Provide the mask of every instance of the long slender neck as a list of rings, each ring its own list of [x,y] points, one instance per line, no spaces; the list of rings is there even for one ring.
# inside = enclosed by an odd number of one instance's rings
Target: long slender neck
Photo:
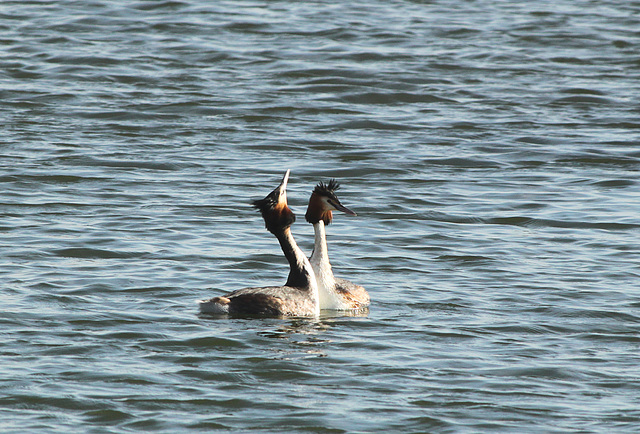
[[[283,252],[290,266],[290,271],[286,285],[287,286],[303,289],[312,289],[316,287],[315,277],[312,270],[309,266],[309,262],[305,255],[295,241],[289,227],[274,234],[277,238],[281,246]]]
[[[314,248],[310,260],[312,266],[315,270],[322,270],[323,274],[327,277],[333,278],[333,275],[328,255],[328,251],[326,239],[325,225],[323,220],[320,220],[313,225],[315,234],[314,243]],[[316,274],[320,274],[317,271]]]

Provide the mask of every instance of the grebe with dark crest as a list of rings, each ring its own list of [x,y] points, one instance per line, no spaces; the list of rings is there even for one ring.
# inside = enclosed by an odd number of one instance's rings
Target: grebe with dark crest
[[[287,200],[286,189],[290,171],[288,169],[280,185],[263,199],[254,201],[252,205],[260,211],[265,222],[266,229],[274,235],[278,240],[290,267],[290,272],[285,286],[278,286],[240,289],[228,294],[199,302],[202,313],[264,315],[271,316],[317,316],[319,312],[318,288],[313,270],[308,259],[296,243],[289,228],[295,222],[295,216],[288,206]]]
[[[321,309],[349,310],[366,308],[370,302],[369,293],[362,287],[347,280],[334,277],[331,265],[328,256],[325,227],[331,223],[333,216],[331,211],[340,211],[355,217],[356,213],[342,205],[335,192],[341,187],[333,178],[326,184],[320,182],[313,190],[305,217],[307,221],[313,225],[315,233],[314,249],[309,259],[317,281]]]

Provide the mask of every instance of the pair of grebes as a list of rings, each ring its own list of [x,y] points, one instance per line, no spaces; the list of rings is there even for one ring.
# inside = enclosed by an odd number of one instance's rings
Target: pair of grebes
[[[341,211],[348,215],[357,215],[341,204],[335,192],[340,185],[333,179],[326,184],[321,181],[313,190],[305,216],[306,220],[314,226],[315,236],[314,248],[311,257],[307,258],[295,242],[290,228],[296,217],[288,206],[286,190],[290,172],[288,169],[280,185],[263,199],[254,201],[253,205],[260,211],[265,222],[266,229],[276,237],[290,266],[290,272],[285,286],[277,286],[239,289],[226,295],[200,301],[200,309],[202,313],[236,314],[275,316],[317,316],[321,309],[342,310],[358,310],[368,307],[370,300],[369,295],[363,287],[346,280],[334,277],[328,257],[325,228],[332,220],[332,211]]]

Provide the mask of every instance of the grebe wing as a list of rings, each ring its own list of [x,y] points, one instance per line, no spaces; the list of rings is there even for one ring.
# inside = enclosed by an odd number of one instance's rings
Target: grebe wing
[[[345,279],[339,278],[335,278],[337,291],[342,297],[356,308],[365,307],[370,304],[370,297],[365,288]]]
[[[286,286],[277,287],[244,288],[237,290],[225,295],[200,302],[201,311],[207,313],[222,313],[256,315],[279,316],[285,315],[302,316],[313,315],[316,311],[316,304],[310,294],[297,288]]]

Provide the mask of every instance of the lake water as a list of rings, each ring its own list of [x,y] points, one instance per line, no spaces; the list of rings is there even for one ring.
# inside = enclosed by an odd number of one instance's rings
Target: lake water
[[[382,1],[19,1],[0,2],[0,211],[2,303],[0,318],[0,429],[3,433],[242,432],[628,433],[640,431],[640,2],[607,0],[513,1],[484,0]],[[310,192],[318,181],[336,178],[344,185],[339,196],[359,217],[337,215],[327,234],[335,274],[366,286],[373,300],[368,315],[353,316],[325,313],[319,320],[213,318],[199,315],[196,300],[244,287],[284,284],[288,269],[277,243],[249,203],[274,189],[286,169],[292,169],[288,200],[299,218],[292,230],[303,250],[311,252],[314,232],[303,217]]]

